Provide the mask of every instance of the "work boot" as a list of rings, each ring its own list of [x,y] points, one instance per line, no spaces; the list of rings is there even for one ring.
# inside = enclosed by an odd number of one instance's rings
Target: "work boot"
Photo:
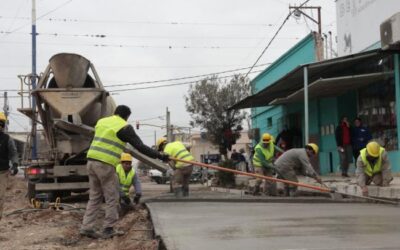
[[[297,189],[295,188],[289,188],[289,196],[292,197],[296,197],[297,195]]]
[[[260,192],[260,186],[256,186],[254,187],[253,196],[260,196],[261,195]]]
[[[83,236],[95,239],[101,238],[103,236],[92,229],[87,230],[83,229],[82,228],[79,232],[80,235]]]
[[[267,196],[277,196],[277,188],[276,183],[271,183],[273,184],[269,184],[271,185],[265,188],[266,191],[265,192],[266,197]]]
[[[174,193],[176,198],[182,198],[183,196],[183,188],[181,187],[176,188],[174,189]]]
[[[183,189],[183,197],[188,197],[189,195],[189,187],[188,186],[186,187],[181,188]]]
[[[113,230],[115,229],[112,227],[108,227],[103,230],[102,238],[105,239],[107,239],[111,238],[115,236],[120,236],[124,235],[124,232],[122,231]]]

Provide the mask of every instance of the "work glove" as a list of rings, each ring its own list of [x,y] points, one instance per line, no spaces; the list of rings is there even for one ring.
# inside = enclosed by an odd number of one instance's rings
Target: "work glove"
[[[11,175],[14,176],[18,173],[19,169],[18,171],[18,165],[17,163],[13,163],[13,165],[9,170]]]
[[[134,202],[136,205],[139,204],[140,198],[141,198],[141,194],[136,194],[134,198]]]
[[[160,153],[158,157],[158,158],[164,162],[167,162],[171,159],[169,159],[169,155],[164,153]]]
[[[123,203],[129,206],[131,204],[131,200],[128,196],[124,196],[122,198],[121,196],[121,200],[123,201]]]

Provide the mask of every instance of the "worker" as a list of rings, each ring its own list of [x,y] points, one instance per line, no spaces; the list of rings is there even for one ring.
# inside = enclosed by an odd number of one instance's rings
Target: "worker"
[[[118,208],[119,192],[117,188],[118,184],[118,178],[116,174],[116,167],[120,162],[120,157],[127,143],[131,144],[135,148],[140,152],[152,158],[157,158],[167,162],[169,158],[168,155],[160,153],[146,146],[137,135],[132,126],[126,123],[131,113],[130,108],[124,105],[120,105],[115,110],[114,115],[100,119],[95,126],[95,134],[87,154],[87,168],[89,179],[89,199],[80,231],[80,235],[95,238],[109,238],[123,234],[123,232],[117,231],[113,228],[118,219]],[[103,232],[100,234],[94,230],[94,225],[104,197],[106,205],[105,217],[103,225]]]
[[[264,133],[260,142],[256,145],[255,150],[252,161],[256,174],[272,177],[274,171],[273,167],[273,163],[275,154],[275,147],[274,143],[273,138],[269,133]],[[276,195],[276,183],[266,180],[265,179],[264,186],[264,193],[267,195]],[[262,179],[257,179],[254,190],[253,195],[260,195],[260,186],[262,182]]]
[[[185,197],[189,196],[189,183],[191,174],[193,170],[193,164],[184,163],[179,161],[170,161],[169,164],[174,171],[172,179],[172,187],[176,197],[178,198]],[[178,159],[190,161],[194,160],[194,158],[182,142],[178,141],[168,143],[166,138],[162,137],[157,141],[156,145],[159,151],[162,151],[170,156]]]
[[[133,207],[132,201],[130,197],[129,190],[132,185],[134,186],[135,190],[135,196],[133,200],[134,204],[138,204],[142,195],[141,184],[137,174],[136,175],[135,170],[132,166],[132,155],[128,153],[121,153],[121,163],[117,165],[116,170],[119,181],[120,193],[120,202],[122,213],[125,213]]]
[[[321,179],[314,169],[310,162],[310,158],[316,157],[318,153],[319,149],[317,145],[313,143],[309,143],[303,148],[294,148],[284,152],[275,162],[275,168],[278,174],[279,178],[295,182],[298,182],[297,175],[299,173],[303,175],[308,176],[315,179],[318,183],[322,183]],[[286,196],[296,196],[297,186],[293,185],[289,185],[285,184],[285,192]]]
[[[364,149],[360,150],[360,154],[357,160],[356,165],[356,172],[357,182],[361,189],[364,196],[368,196],[368,186],[373,182],[379,186],[388,186],[393,179],[391,172],[391,165],[389,160],[387,154],[386,150],[382,147],[375,141],[370,141]]]
[[[4,132],[7,120],[7,119],[4,113],[0,112],[0,221],[2,217],[3,207],[5,199],[5,192],[7,187],[7,183],[9,174],[15,176],[18,172],[18,156],[17,151],[14,140],[10,136]],[[11,161],[12,165],[10,168],[10,162]]]

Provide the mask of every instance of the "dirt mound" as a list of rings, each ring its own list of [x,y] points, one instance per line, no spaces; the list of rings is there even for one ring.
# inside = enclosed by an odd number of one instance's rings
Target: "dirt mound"
[[[66,210],[57,211],[49,209],[45,209],[37,211],[30,209],[26,196],[26,184],[23,179],[10,178],[6,197],[6,201],[3,218],[0,222],[0,249],[23,249],[30,250],[39,249],[43,250],[52,249],[94,249],[98,250],[121,249],[140,249],[147,250],[158,249],[159,241],[153,238],[153,227],[148,212],[144,206],[137,206],[135,210],[128,213],[120,219],[116,227],[126,233],[124,236],[106,240],[101,239],[95,240],[80,236],[79,232],[84,212],[85,202],[68,203],[78,209],[68,210],[71,206],[65,207]],[[99,220],[96,228],[101,229],[102,218],[104,218],[104,209],[99,210]],[[25,211],[18,211],[23,208]]]

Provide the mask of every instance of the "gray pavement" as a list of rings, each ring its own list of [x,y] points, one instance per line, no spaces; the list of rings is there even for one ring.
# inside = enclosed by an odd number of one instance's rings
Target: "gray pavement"
[[[156,233],[162,238],[168,250],[179,249],[272,249],[282,250],[309,249],[315,250],[350,249],[399,249],[400,243],[400,211],[398,207],[385,205],[349,203],[251,203],[239,202],[235,203],[213,202],[159,202],[155,201],[147,204],[150,210]]]

